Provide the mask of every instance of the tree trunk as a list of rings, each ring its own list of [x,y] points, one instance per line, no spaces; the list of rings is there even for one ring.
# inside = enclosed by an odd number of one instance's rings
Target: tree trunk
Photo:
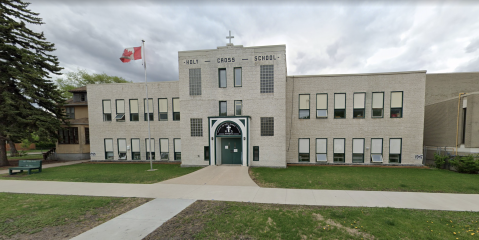
[[[18,152],[15,146],[15,143],[12,141],[11,140],[7,140],[8,143],[10,147],[10,150],[11,156],[17,156],[18,154]]]
[[[6,143],[6,138],[0,134],[0,167],[5,166],[10,166],[10,165],[7,158]]]

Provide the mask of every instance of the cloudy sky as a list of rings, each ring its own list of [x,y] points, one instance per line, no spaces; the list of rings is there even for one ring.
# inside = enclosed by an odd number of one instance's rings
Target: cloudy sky
[[[222,1],[193,2],[189,1],[95,1],[91,0],[79,1],[31,0],[30,9],[39,13],[45,24],[31,27],[37,31],[43,31],[48,41],[55,43],[57,50],[53,53],[58,56],[64,72],[84,69],[92,73],[104,73],[121,77],[134,82],[145,81],[141,61],[123,63],[119,60],[124,48],[138,46],[145,40],[148,71],[148,81],[165,81],[178,80],[178,51],[206,49],[214,49],[218,46],[225,46],[229,29],[234,37],[232,42],[236,45],[251,46],[286,44],[287,53],[288,75],[357,73],[426,70],[430,73],[479,71],[479,2],[469,1],[403,1],[399,3],[392,1],[357,1],[321,2],[301,1],[292,3],[287,1],[249,1],[238,3]]]

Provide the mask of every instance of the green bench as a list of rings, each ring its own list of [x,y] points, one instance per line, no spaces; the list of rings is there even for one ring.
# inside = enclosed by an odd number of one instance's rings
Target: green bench
[[[38,172],[42,172],[42,160],[19,160],[18,167],[15,167],[9,168],[9,175],[13,175],[12,169],[13,170],[20,170],[20,172],[23,172],[24,170],[28,170],[28,174],[30,175],[32,170],[37,169],[40,171]]]

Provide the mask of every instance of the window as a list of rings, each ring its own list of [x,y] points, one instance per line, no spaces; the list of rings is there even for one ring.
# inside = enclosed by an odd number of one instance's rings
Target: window
[[[366,93],[354,93],[353,98],[353,118],[365,118],[365,97]]]
[[[86,93],[81,93],[80,96],[80,101],[84,102],[87,101]]]
[[[115,118],[118,123],[120,121],[123,122],[125,121],[125,111],[124,100],[116,100],[116,112],[117,114]]]
[[[321,162],[326,162],[327,160],[327,139],[325,138],[317,138],[316,141],[316,161]]]
[[[317,118],[327,118],[328,114],[327,110],[328,108],[328,98],[327,100],[328,94],[326,93],[321,93],[316,95],[316,104],[317,114]]]
[[[259,146],[253,146],[253,161],[259,161]]]
[[[201,95],[201,69],[199,68],[195,69],[189,69],[189,94],[192,95]]]
[[[335,97],[335,101],[334,118],[337,119],[344,119],[346,115],[345,106],[347,105],[345,104],[346,98],[346,94],[344,93],[338,93],[334,95]]]
[[[401,159],[402,143],[402,139],[398,138],[393,138],[388,142],[390,143],[389,152],[389,162],[392,163],[401,163]]]
[[[148,139],[149,138],[145,139],[146,151],[146,160],[150,160],[150,151],[151,153],[151,159],[154,160],[155,160],[155,139],[151,138],[151,142],[149,143]]]
[[[260,118],[261,124],[261,136],[274,136],[274,118],[272,117],[262,117]]]
[[[372,139],[371,140],[371,162],[383,162],[383,156],[382,158],[383,148],[383,139],[381,138],[374,138]]]
[[[173,115],[173,121],[180,121],[180,107],[179,98],[174,98],[172,99]]]
[[[78,136],[78,127],[67,127],[63,128],[60,128],[59,133],[59,144],[77,144],[79,143]]]
[[[225,101],[220,101],[219,104],[219,116],[227,116],[227,102]]]
[[[345,161],[345,139],[333,139],[333,150],[334,148],[333,162],[340,163],[344,163]]]
[[[299,97],[299,119],[310,119],[310,95],[308,94],[300,94]]]
[[[140,147],[140,139],[136,138],[132,138],[131,141],[131,148],[132,160],[141,160]]]
[[[105,158],[107,160],[112,160],[114,159],[113,148],[113,139],[109,138],[105,139],[104,140]]]
[[[86,128],[84,129],[85,133],[85,144],[90,144],[90,143],[89,128]]]
[[[203,135],[202,123],[202,119],[200,118],[192,118],[190,119],[191,135],[193,137],[202,137]]]
[[[391,110],[390,117],[393,118],[402,118],[403,112],[403,92],[391,92]]]
[[[138,100],[136,99],[131,99],[129,100],[130,108],[130,121],[139,121],[139,115]]]
[[[235,116],[238,116],[242,115],[242,101],[240,100],[236,100],[234,101],[235,107]]]
[[[204,149],[204,159],[205,161],[209,161],[210,159],[210,153],[209,146],[205,146]]]
[[[73,107],[66,107],[66,117],[70,119],[74,119],[75,117],[75,108]]]
[[[234,68],[234,73],[235,85],[233,86],[237,87],[241,87],[242,85],[242,68]]]
[[[159,100],[158,98],[159,121],[167,121],[168,119],[168,111],[167,104],[168,106],[167,99],[165,98],[160,98]]]
[[[310,160],[310,140],[309,138],[307,139],[299,139],[298,145],[299,144],[298,150],[299,156],[299,161],[302,162],[309,162]]]
[[[364,140],[366,139],[353,139],[352,141],[353,147],[353,151],[352,162],[355,163],[364,163]]]
[[[164,138],[160,139],[160,160],[169,160],[169,140],[167,138]]]
[[[120,139],[117,139],[118,143],[118,159],[121,160],[127,160],[127,148],[126,139],[122,138],[118,138]]]
[[[261,65],[260,68],[260,93],[274,93],[274,65]]]
[[[181,139],[176,138],[175,140],[174,138],[174,160],[181,160]]]
[[[149,121],[153,121],[153,99],[151,98],[149,98],[147,103],[146,99],[144,99],[144,121],[148,121],[147,115],[148,117],[149,115]]]
[[[219,69],[218,73],[219,75],[219,87],[221,88],[225,88],[227,87],[226,70],[227,69]]]
[[[102,101],[103,105],[103,121],[111,121],[111,101],[109,100],[104,100]]]
[[[372,95],[372,117],[375,118],[382,118],[383,116],[384,95],[384,93],[382,92],[373,92]]]

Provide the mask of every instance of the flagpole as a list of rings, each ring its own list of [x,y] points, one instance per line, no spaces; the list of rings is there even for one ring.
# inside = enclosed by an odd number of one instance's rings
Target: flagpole
[[[148,110],[147,109],[148,129],[148,147],[150,151],[149,152],[150,165],[150,169],[146,171],[154,171],[158,169],[153,169],[152,167],[151,142],[150,120],[149,117],[150,112],[149,111],[149,107],[148,88],[147,82],[146,67],[146,60],[144,42],[146,41],[142,40],[142,46],[143,56],[142,54],[144,69],[145,80],[146,98],[146,106]]]

